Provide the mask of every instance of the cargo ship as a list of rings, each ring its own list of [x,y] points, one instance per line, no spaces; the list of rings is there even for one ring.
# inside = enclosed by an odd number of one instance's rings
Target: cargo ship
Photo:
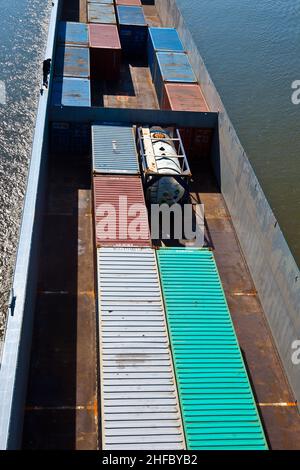
[[[300,421],[298,403],[300,396],[299,365],[293,359],[295,341],[299,338],[299,271],[179,9],[175,0],[53,0],[45,60],[51,59],[49,83],[41,89],[24,210],[0,368],[0,449],[173,450],[256,450],[300,448]],[[153,237],[150,228],[151,210],[153,205],[205,206],[204,243],[201,247],[164,235]],[[139,237],[128,234],[135,222],[133,211],[124,218],[119,199],[139,209]],[[106,224],[110,236],[101,228],[110,209],[114,215]]]

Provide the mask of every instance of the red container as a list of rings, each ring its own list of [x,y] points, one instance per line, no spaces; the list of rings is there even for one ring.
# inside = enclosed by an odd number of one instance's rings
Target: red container
[[[130,247],[147,247],[151,246],[151,242],[148,219],[148,212],[145,203],[143,188],[141,178],[134,176],[102,176],[95,176],[93,180],[94,196],[94,214],[96,238],[97,247],[113,246]]]
[[[198,84],[165,83],[164,90],[162,101],[162,109],[167,110],[180,111],[205,112],[209,112],[209,109],[204,97],[201,89]]]
[[[89,37],[90,55],[91,77],[94,79],[117,80],[120,74],[121,54],[121,47],[117,25],[101,24],[89,24]]]
[[[213,129],[209,128],[186,128],[184,129],[180,129],[180,133],[185,151],[187,156],[191,163],[194,161],[195,163],[200,162],[204,158],[206,159],[210,157],[211,153],[211,149],[213,136]]]
[[[116,5],[120,5],[135,6],[142,6],[141,0],[116,0]]]

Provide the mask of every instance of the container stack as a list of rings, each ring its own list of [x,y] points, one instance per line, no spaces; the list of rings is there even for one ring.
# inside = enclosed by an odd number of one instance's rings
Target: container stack
[[[90,85],[90,67],[88,31],[88,26],[82,23],[64,22],[60,22],[58,36],[58,45],[56,53],[52,94],[52,102],[54,106],[91,106]]]
[[[121,3],[119,0],[116,3],[117,17],[120,35],[120,38],[123,52],[129,56],[143,56],[147,44],[148,28],[147,24],[142,6],[135,6],[138,4],[128,0]]]
[[[154,27],[149,28],[148,47],[148,61],[149,65],[161,108],[165,110],[197,112],[209,112],[209,108],[207,104],[199,84],[195,76],[185,50],[176,29],[172,28],[165,28]],[[209,157],[211,149],[213,134],[212,129],[185,128],[180,130],[181,137],[188,156],[192,159],[200,156],[204,158]]]
[[[139,167],[135,138],[135,130],[132,126],[100,125],[94,124],[92,128],[92,147],[95,235],[97,251],[97,275],[99,330],[99,342],[101,362],[100,374],[103,450],[134,449],[184,449],[185,445],[179,406],[168,338],[168,334],[155,254],[151,246],[148,219]],[[161,387],[159,382],[153,387],[153,373],[156,369],[163,376],[165,385]],[[168,405],[168,422],[166,422],[164,406],[159,406],[163,391],[165,397],[164,404]],[[136,236],[137,224],[140,237]],[[152,433],[155,422],[155,435]]]
[[[118,80],[120,72],[121,58],[121,47],[118,30],[114,4],[113,0],[89,0],[87,5],[89,37],[90,56],[92,79],[99,80]]]

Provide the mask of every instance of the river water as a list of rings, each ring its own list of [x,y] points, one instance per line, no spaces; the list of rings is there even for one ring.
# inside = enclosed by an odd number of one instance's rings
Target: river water
[[[300,142],[298,124],[300,116],[300,107],[291,103],[291,83],[300,78],[300,1],[294,0],[177,0],[180,6],[210,73],[218,89],[232,121],[245,148],[296,258],[300,261]],[[1,19],[0,24],[0,318],[4,319],[8,294],[11,282],[24,195],[38,98],[42,59],[45,46],[51,0],[0,0]],[[4,104],[4,87],[6,91],[6,104]],[[0,324],[0,338],[3,320]]]
[[[24,196],[37,106],[39,95],[39,87],[41,79],[41,64],[46,43],[47,33],[47,25],[52,2],[48,0],[0,0],[1,17],[0,22],[0,338],[2,333],[9,291],[11,284]]]

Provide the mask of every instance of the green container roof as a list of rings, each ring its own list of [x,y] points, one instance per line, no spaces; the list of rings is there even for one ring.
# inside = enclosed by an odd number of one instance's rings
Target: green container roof
[[[239,346],[214,257],[211,251],[203,249],[186,249],[166,248],[157,251],[157,255],[166,310],[179,394],[188,450],[263,450],[268,448]]]

